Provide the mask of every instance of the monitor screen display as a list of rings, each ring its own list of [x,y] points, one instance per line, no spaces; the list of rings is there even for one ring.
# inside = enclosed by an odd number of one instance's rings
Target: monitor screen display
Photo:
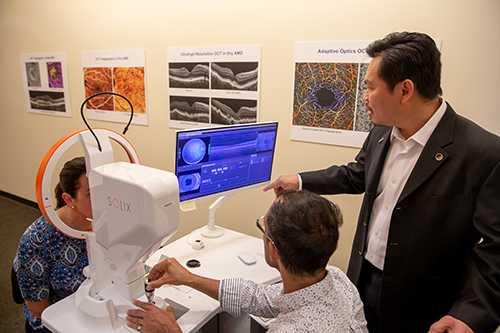
[[[224,192],[247,189],[247,187],[261,186],[270,181],[276,141],[278,123],[273,121],[268,123],[258,123],[176,131],[176,162],[175,172],[179,182],[180,202],[195,199],[199,200],[216,195],[222,196]]]

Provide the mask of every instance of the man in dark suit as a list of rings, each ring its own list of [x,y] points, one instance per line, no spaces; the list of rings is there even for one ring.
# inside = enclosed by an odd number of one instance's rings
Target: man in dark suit
[[[442,100],[440,84],[441,66],[440,53],[432,39],[425,34],[404,32],[391,34],[369,45],[366,52],[372,59],[365,78],[367,89],[364,99],[374,126],[354,162],[321,170],[280,177],[263,190],[274,188],[275,193],[287,188],[302,188],[321,194],[364,194],[347,274],[357,286],[362,298],[370,332],[493,332],[500,323],[500,138],[455,113],[451,106]]]

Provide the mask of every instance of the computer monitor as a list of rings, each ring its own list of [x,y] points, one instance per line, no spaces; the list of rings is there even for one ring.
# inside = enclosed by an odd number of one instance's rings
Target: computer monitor
[[[212,231],[215,226],[212,218],[218,207],[236,192],[265,185],[270,182],[277,135],[278,122],[268,122],[264,123],[257,123],[182,130],[176,132],[176,152],[175,173],[178,178],[180,202],[191,200],[201,201],[217,197],[221,197],[210,208],[210,216],[208,228]]]

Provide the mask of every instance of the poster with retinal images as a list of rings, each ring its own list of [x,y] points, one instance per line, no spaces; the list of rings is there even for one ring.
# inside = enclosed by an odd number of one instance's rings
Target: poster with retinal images
[[[291,132],[291,139],[295,140],[353,147],[361,147],[368,133],[373,126],[363,99],[366,89],[364,78],[371,58],[367,55],[365,50],[370,42],[312,42],[308,43],[296,43],[294,59],[294,83]]]
[[[291,131],[291,139],[295,140],[360,148],[369,132],[374,126],[365,105],[363,98],[367,89],[364,79],[371,59],[366,53],[366,47],[372,42],[368,41],[350,41],[346,42],[303,42],[295,44],[294,65],[294,83]],[[435,40],[437,47],[441,48],[441,40]]]
[[[259,101],[261,45],[247,45],[237,46],[226,46],[173,48],[167,48],[168,73],[169,127],[182,129],[250,123],[256,123],[259,118]]]
[[[66,55],[65,53],[45,53],[41,54],[20,54],[23,85],[25,93],[26,106],[29,113],[35,113],[49,115],[71,117],[71,107],[68,81]]]
[[[88,119],[100,120],[123,123],[128,123],[131,111],[131,104],[133,109],[133,117],[132,124],[141,125],[148,125],[146,92],[145,63],[145,50],[117,50],[110,51],[82,52],[82,61],[85,92],[85,99],[96,96],[88,100],[85,106],[85,114]]]

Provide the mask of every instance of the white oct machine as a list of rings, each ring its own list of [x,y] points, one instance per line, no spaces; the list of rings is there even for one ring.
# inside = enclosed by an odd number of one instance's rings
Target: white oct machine
[[[47,308],[42,315],[42,321],[47,328],[54,332],[136,332],[126,325],[126,311],[133,307],[132,300],[139,299],[147,302],[145,294],[146,261],[168,239],[177,231],[179,224],[179,194],[177,177],[172,173],[140,165],[137,155],[131,145],[121,134],[105,129],[95,129],[93,134],[90,130],[80,131],[66,136],[53,146],[46,155],[38,171],[36,187],[38,204],[45,216],[62,232],[73,237],[86,238],[89,264],[84,271],[86,279],[75,294]],[[84,149],[93,211],[92,231],[88,232],[78,231],[68,227],[57,216],[52,204],[50,185],[56,163],[64,152],[77,141],[81,143]],[[113,152],[110,139],[115,141],[125,149],[131,163],[114,162]],[[153,301],[159,307],[166,308],[166,303],[161,297],[155,297]]]

